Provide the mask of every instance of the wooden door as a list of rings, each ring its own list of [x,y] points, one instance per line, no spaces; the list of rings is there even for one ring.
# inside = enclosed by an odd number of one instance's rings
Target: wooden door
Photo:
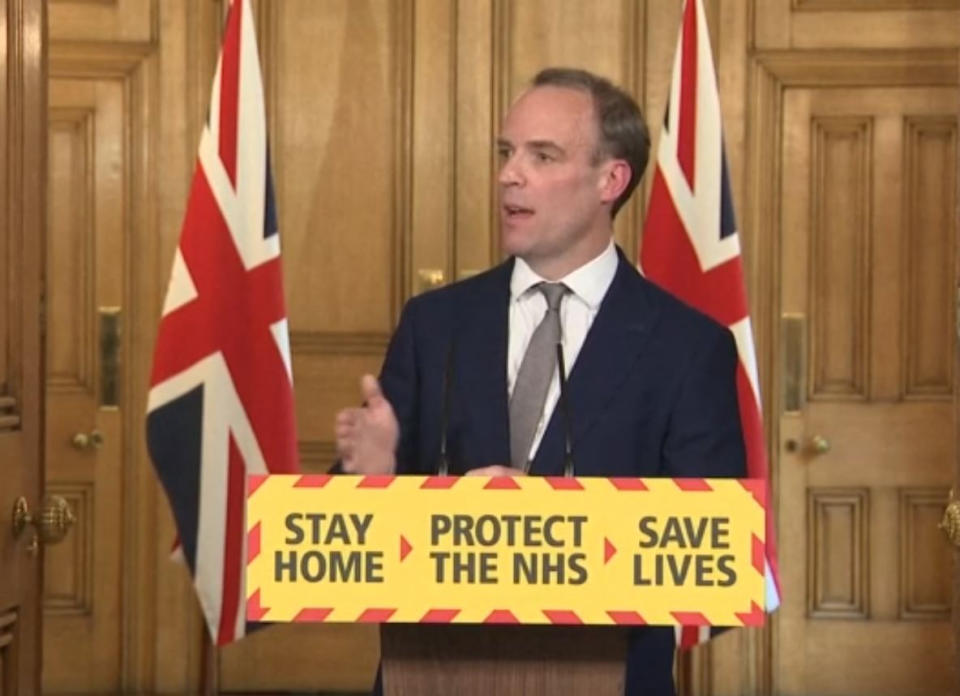
[[[1,44],[0,83],[7,85],[0,99],[0,189],[3,193],[0,229],[0,696],[31,696],[39,692],[40,658],[40,594],[41,558],[34,527],[28,525],[16,536],[10,519],[16,502],[20,498],[30,512],[38,510],[43,492],[42,453],[42,238],[44,215],[45,80],[44,5],[42,0],[0,0],[0,23],[7,28],[7,41]]]
[[[131,348],[135,330],[129,297],[139,291],[141,278],[149,273],[141,261],[139,276],[131,273],[131,260],[140,249],[133,237],[146,237],[152,229],[144,189],[144,165],[152,138],[144,114],[146,99],[144,65],[153,53],[150,2],[138,1],[119,3],[54,3],[49,13],[50,55],[47,114],[49,183],[47,189],[47,298],[45,446],[47,492],[63,497],[75,512],[75,528],[65,542],[46,551],[43,587],[43,689],[45,693],[111,693],[137,689],[142,617],[138,611],[150,586],[138,562],[156,544],[170,544],[170,538],[154,542],[151,528],[137,538],[146,503],[140,487],[148,472],[135,445],[142,430],[142,406],[127,407],[146,387],[134,371],[149,357],[149,347],[140,345],[136,356]]]
[[[787,694],[940,694],[953,692],[956,676],[951,637],[951,553],[937,525],[953,474],[954,269],[957,150],[957,88],[893,86],[838,89],[809,87],[787,90],[783,105],[781,295],[785,364],[779,493],[784,603],[778,619],[780,691]]]
[[[49,693],[74,690],[82,683],[84,690],[106,690],[119,687],[121,622],[120,563],[124,528],[120,372],[122,322],[125,318],[123,296],[124,243],[123,84],[115,80],[51,78],[49,85],[49,178],[48,195],[46,421],[47,490],[63,496],[75,511],[77,526],[69,542],[48,551],[44,576],[44,690]]]

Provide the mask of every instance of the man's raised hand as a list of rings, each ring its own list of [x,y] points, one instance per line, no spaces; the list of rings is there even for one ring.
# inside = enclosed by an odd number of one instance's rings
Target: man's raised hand
[[[338,413],[335,423],[336,445],[344,473],[370,475],[383,475],[395,473],[396,465],[395,452],[399,435],[399,426],[391,405],[382,392],[376,378],[371,375],[363,375],[360,385],[364,407],[344,409]]]

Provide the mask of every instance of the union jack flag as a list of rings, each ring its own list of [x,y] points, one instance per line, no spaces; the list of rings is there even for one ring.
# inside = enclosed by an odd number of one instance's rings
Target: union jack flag
[[[171,505],[184,557],[189,568],[212,641],[222,645],[245,635],[243,576],[246,538],[244,516],[246,474],[295,472],[298,468],[289,340],[281,274],[280,248],[268,155],[262,80],[249,0],[233,0],[228,12],[220,56],[213,82],[208,119],[202,131],[198,157],[156,342],[147,409],[147,438],[150,453]]]
[[[707,26],[700,0],[686,0],[674,63],[667,111],[664,119],[639,261],[645,276],[729,328],[735,337],[740,359],[737,377],[738,396],[749,478],[768,478],[755,350],[744,283],[740,247],[722,138],[720,105]],[[772,513],[768,504],[766,527],[766,610],[773,611],[781,604]],[[686,649],[710,637],[709,627],[678,627],[677,646]]]

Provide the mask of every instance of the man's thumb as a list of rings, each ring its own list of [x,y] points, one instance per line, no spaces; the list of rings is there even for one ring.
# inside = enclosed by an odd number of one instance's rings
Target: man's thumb
[[[368,374],[361,377],[361,392],[363,400],[367,405],[372,406],[378,405],[379,400],[383,398],[382,392],[379,384],[376,378]]]

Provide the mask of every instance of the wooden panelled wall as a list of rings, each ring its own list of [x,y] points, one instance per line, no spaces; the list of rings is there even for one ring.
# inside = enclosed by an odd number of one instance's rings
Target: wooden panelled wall
[[[932,625],[944,625],[950,586],[921,571],[947,553],[931,523],[950,483],[952,448],[931,451],[918,469],[882,479],[860,464],[854,481],[820,477],[810,457],[780,455],[787,437],[805,442],[813,433],[804,409],[783,421],[781,312],[808,314],[819,301],[834,309],[807,317],[810,405],[848,401],[919,402],[937,424],[951,401],[953,278],[955,181],[959,0],[705,0],[719,79],[728,160],[740,219],[774,469],[788,602],[782,620],[804,632],[819,608],[865,620],[919,614]],[[424,288],[462,278],[499,260],[494,209],[494,138],[499,118],[527,80],[543,65],[580,65],[604,74],[632,91],[646,112],[656,147],[681,12],[681,0],[255,0],[293,347],[301,453],[306,470],[323,470],[333,460],[332,423],[335,410],[357,401],[357,376],[376,370],[403,301]],[[124,387],[119,412],[90,416],[114,429],[116,444],[73,468],[48,465],[48,487],[68,494],[86,512],[76,531],[81,540],[47,558],[68,580],[48,581],[48,626],[60,626],[71,641],[94,641],[97,659],[82,667],[61,659],[56,635],[46,636],[45,682],[50,691],[119,689],[192,693],[200,675],[201,626],[184,569],[167,561],[174,529],[144,452],[142,418],[153,337],[179,230],[216,57],[223,0],[51,0],[51,199],[85,214],[52,215],[48,244],[87,235],[103,248],[87,282],[112,282],[118,295],[102,301],[122,307]],[[224,689],[269,691],[367,688],[379,650],[374,628],[349,626],[273,628],[219,652],[218,675]],[[730,633],[699,655],[682,675],[686,690],[704,694],[770,693],[813,685],[798,651],[777,618],[768,630]],[[647,187],[618,219],[617,239],[629,254],[637,248]],[[888,555],[906,580],[884,590],[889,569],[870,559],[885,534],[896,545]],[[833,99],[845,90],[866,90],[869,106]],[[806,250],[840,260],[814,273]],[[100,302],[79,297],[63,312],[93,311]],[[96,340],[82,321],[63,341]],[[846,647],[808,629],[826,652]],[[799,276],[788,275],[794,248],[802,250]],[[877,249],[906,252],[903,266]],[[77,428],[49,414],[47,427]],[[70,365],[70,350],[47,346]],[[883,207],[889,195],[908,203]]]

